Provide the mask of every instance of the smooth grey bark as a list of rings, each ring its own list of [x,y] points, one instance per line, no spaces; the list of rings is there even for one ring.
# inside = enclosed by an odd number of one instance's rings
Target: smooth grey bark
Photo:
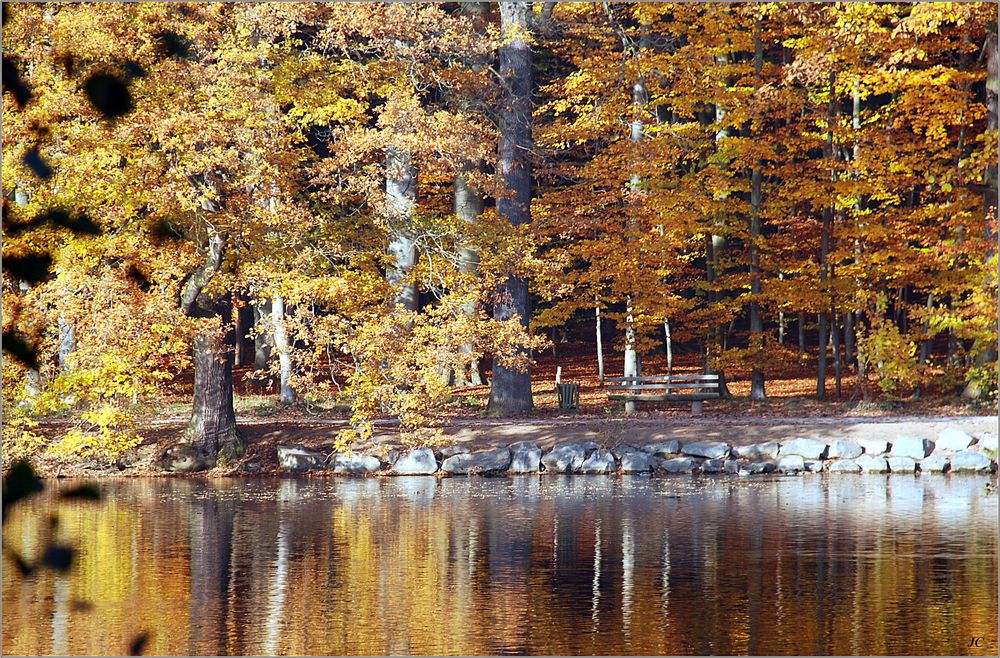
[[[605,382],[605,374],[603,348],[603,343],[601,325],[601,317],[599,301],[595,298],[595,315],[596,333],[597,353],[598,367],[599,383],[603,386]]]
[[[396,260],[387,270],[386,277],[388,282],[398,289],[394,299],[395,304],[409,311],[418,311],[418,296],[416,284],[409,282],[403,283],[416,263],[416,247],[412,232],[412,223],[417,200],[418,170],[412,159],[412,154],[406,150],[389,147],[386,152],[386,176],[387,216],[391,237],[388,252]]]
[[[665,345],[667,364],[667,374],[672,376],[673,360],[672,340],[669,320],[664,319]]]
[[[751,172],[750,215],[750,258],[751,300],[749,305],[750,339],[758,348],[763,349],[763,330],[759,298],[761,292],[760,259],[758,243],[761,236],[761,225],[760,212],[762,200],[762,178],[761,163],[757,161]],[[755,92],[759,90],[763,59],[763,50],[761,34],[762,19],[758,16],[754,24],[754,69],[755,73],[754,84]],[[751,373],[751,399],[760,401],[766,399],[765,386],[765,373],[761,367],[753,367]]]
[[[454,178],[454,212],[459,219],[468,224],[475,224],[483,211],[484,201],[479,191],[467,180],[470,174],[481,169],[483,163],[465,163],[461,172]],[[473,386],[482,384],[478,361],[471,363],[467,372],[452,372],[452,384],[458,386]],[[465,244],[459,247],[460,270],[464,273],[474,273],[479,265],[479,254],[473,246]],[[462,312],[469,317],[474,317],[477,312],[476,302],[470,301],[463,305]],[[472,354],[475,346],[468,342],[460,348],[464,353]]]
[[[57,321],[58,327],[58,358],[59,366],[62,371],[68,371],[72,369],[71,358],[76,346],[75,339],[75,328],[74,324],[66,319],[64,315],[60,314]]]
[[[190,276],[182,289],[181,308],[188,316],[200,318],[220,318],[223,328],[219,330],[205,330],[196,334],[193,343],[195,373],[192,412],[187,431],[188,439],[204,453],[216,459],[220,465],[233,461],[244,453],[244,445],[237,429],[233,404],[233,366],[235,346],[235,331],[231,324],[232,306],[231,295],[206,292],[205,288],[213,277],[222,267],[225,251],[225,242],[218,234],[210,237],[206,262]]]
[[[260,299],[253,304],[254,323],[257,328],[254,339],[254,369],[264,371],[268,370],[272,349],[272,340],[269,332],[264,330],[272,311],[270,299]]]
[[[532,54],[527,40],[530,5],[526,2],[500,2],[501,30],[501,46],[499,50],[499,71],[503,86],[499,103],[498,120],[499,125],[498,168],[503,178],[506,194],[497,200],[497,212],[514,226],[531,222],[531,169],[530,154],[533,148],[531,95],[533,87]],[[525,413],[533,408],[530,365],[521,371],[503,365],[495,357],[488,410],[503,415]],[[530,304],[527,281],[510,274],[494,307],[494,318],[501,321],[517,318],[526,332],[529,326]]]
[[[290,382],[293,372],[293,367],[291,355],[291,347],[285,326],[285,305],[283,296],[277,294],[272,296],[271,302],[272,308],[271,317],[273,328],[274,345],[278,353],[280,382],[279,395],[279,402],[286,404],[294,404],[297,400],[297,394]]]
[[[638,54],[633,54],[639,74],[632,87],[633,116],[630,126],[630,140],[633,144],[633,148],[636,152],[645,136],[644,124],[642,114],[649,100],[644,76],[641,73],[641,66],[638,60]],[[628,377],[638,377],[641,373],[641,361],[636,346],[637,337],[633,312],[633,295],[626,295],[626,320],[623,376]],[[638,171],[633,170],[629,185],[630,191],[633,195],[638,194],[642,186],[642,179]],[[625,401],[625,413],[634,413],[636,409],[635,401]],[[644,32],[640,38],[640,49],[648,44],[648,34]],[[634,167],[638,166],[638,157],[635,157]],[[634,224],[634,220],[630,220],[630,224]]]

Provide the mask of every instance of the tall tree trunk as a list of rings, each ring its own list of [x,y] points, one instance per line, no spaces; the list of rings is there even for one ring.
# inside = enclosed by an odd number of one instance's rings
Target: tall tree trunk
[[[637,203],[642,184],[642,178],[637,169],[640,159],[638,152],[640,144],[644,138],[644,130],[643,113],[648,102],[648,96],[644,77],[641,72],[641,63],[638,56],[634,56],[638,76],[633,84],[632,94],[633,108],[633,119],[630,125],[630,139],[633,151],[633,170],[629,185],[633,203]],[[624,362],[623,375],[627,377],[638,377],[641,373],[640,355],[636,349],[636,331],[633,310],[633,299],[631,294],[626,297],[626,317]],[[625,406],[626,413],[633,413],[635,409],[635,401],[626,401]],[[633,227],[635,223],[634,218],[630,218],[629,223]],[[641,38],[648,40],[648,35],[644,34]]]
[[[209,239],[207,261],[188,278],[182,291],[181,308],[188,316],[209,319],[218,318],[221,322],[221,329],[217,327],[203,329],[194,336],[193,349],[195,373],[192,412],[187,431],[188,439],[205,455],[216,460],[219,465],[231,463],[244,453],[244,445],[237,429],[233,404],[233,366],[235,347],[235,331],[231,323],[232,302],[230,293],[218,294],[205,291],[211,279],[222,267],[226,243],[220,236],[214,235]]]
[[[669,321],[664,318],[665,345],[667,364],[667,374],[672,376],[673,360],[672,338]]]
[[[602,333],[601,326],[601,317],[599,301],[595,298],[596,341],[597,347],[598,372],[600,384],[603,386],[605,382],[605,376]]]
[[[834,314],[833,319],[833,325],[830,332],[830,339],[832,347],[835,375],[835,396],[840,399],[842,391],[842,373],[841,336],[840,330],[839,315]]]
[[[849,311],[845,314],[844,327],[844,362],[849,368],[854,361],[855,338],[854,323],[855,314],[854,311]]]
[[[922,339],[921,344],[918,364],[923,365],[927,363],[931,355],[932,343],[932,338],[928,335],[930,331],[930,312],[933,308],[933,292],[928,292],[926,306],[928,312],[928,316],[924,321],[922,329],[925,337]]]
[[[823,293],[823,307],[818,316],[819,328],[819,347],[817,377],[817,398],[823,400],[826,396],[826,379],[828,328],[829,317],[828,313],[826,292],[829,266],[828,259],[834,211],[832,203],[823,208],[820,262],[820,286]],[[828,128],[826,148],[826,157],[833,169],[834,165],[833,123],[836,115],[836,101],[834,95],[835,74],[831,73],[829,77],[830,100],[828,106]],[[835,180],[835,170],[831,170],[831,180]]]
[[[418,173],[416,165],[412,162],[412,154],[405,150],[389,147],[386,152],[386,177],[387,217],[392,237],[387,251],[395,258],[395,263],[389,266],[386,275],[387,281],[397,289],[394,301],[396,305],[408,311],[418,311],[418,296],[416,284],[409,282],[404,282],[416,262],[416,247],[412,232],[412,221],[417,199]]]
[[[800,356],[805,354],[806,348],[806,340],[805,323],[806,315],[804,311],[799,311],[797,325],[798,333],[798,347]]]
[[[248,336],[254,323],[254,312],[247,295],[244,293],[239,295],[239,305],[234,318],[237,334],[237,347],[235,361],[236,366],[253,366],[255,354],[255,341]]]
[[[63,314],[60,314],[58,318],[58,358],[59,366],[62,371],[68,371],[72,369],[72,355],[76,348],[75,335],[75,326],[71,321],[67,320]]]
[[[997,56],[997,25],[995,21],[989,25],[986,42],[987,56],[986,102],[987,110],[987,130],[996,131],[1000,122],[998,111],[998,94],[1000,94],[1000,68]],[[985,255],[987,262],[998,254],[996,248],[998,237],[993,228],[993,221],[996,217],[998,202],[998,174],[996,165],[994,161],[989,163],[984,172],[985,191],[984,196],[984,204],[988,219],[986,232],[987,242],[991,246]],[[980,366],[997,362],[997,344],[995,339],[989,343],[978,340],[974,342],[972,350],[975,365]],[[977,381],[970,381],[963,391],[962,396],[967,399],[979,399],[984,391]]]
[[[270,315],[272,311],[270,299],[261,299],[254,302],[253,309],[255,329],[254,346],[254,370],[267,371],[269,368],[272,341],[271,333],[264,328],[270,323]]]
[[[760,211],[762,199],[762,172],[759,160],[751,171],[751,182],[750,243],[749,247],[750,257],[751,297],[749,313],[750,317],[750,340],[752,347],[763,351],[763,329],[760,309],[759,296],[761,292],[759,242],[761,235]],[[761,34],[762,20],[758,15],[754,25],[754,49],[755,91],[759,90],[763,58],[763,50]],[[766,399],[765,386],[765,374],[762,368],[758,366],[751,370],[751,400],[762,400]]]
[[[824,400],[826,395],[827,354],[828,344],[828,317],[825,310],[818,314],[818,331],[817,384],[817,392],[816,397],[820,400]]]
[[[211,330],[198,333],[193,340],[195,375],[192,415],[188,425],[188,437],[207,454],[217,456],[220,465],[233,461],[243,453],[243,444],[237,431],[233,401],[233,360],[235,344],[235,332],[231,329],[221,331]],[[215,305],[217,315],[228,325],[231,316],[229,299],[223,299]]]
[[[274,346],[278,352],[280,378],[279,401],[284,404],[294,404],[297,400],[297,394],[290,382],[293,372],[291,353],[291,346],[288,339],[285,324],[285,303],[282,295],[272,295],[272,310],[271,317],[273,325]]]
[[[724,235],[714,233],[709,236],[711,265],[709,271],[711,275],[710,282],[718,277],[718,266],[720,253],[726,248],[727,242]],[[721,125],[728,113],[728,109],[721,105],[715,105],[715,117],[719,127],[715,136],[715,141],[717,145],[731,136],[731,128]],[[719,376],[719,391],[721,397],[730,397],[724,371],[720,367],[717,372]],[[724,349],[723,345],[725,334],[723,326],[719,324],[714,331],[715,337],[714,344],[720,350]],[[727,65],[730,60],[729,54],[721,54],[718,59],[719,65]],[[717,304],[722,296],[717,292],[709,292],[711,300]],[[716,222],[719,227],[723,226],[723,221],[720,217]],[[710,356],[706,348],[706,361],[710,362]],[[722,193],[721,198],[727,198],[729,193]]]
[[[468,181],[468,175],[482,167],[481,163],[467,163],[460,174],[454,178],[454,211],[459,220],[474,225],[483,211],[484,203],[481,193]],[[482,385],[482,381],[477,361],[470,364],[468,371],[452,373],[452,385],[463,386]],[[474,273],[478,267],[479,255],[475,248],[469,245],[459,246],[460,267],[463,273]],[[471,301],[462,306],[462,312],[471,318],[475,316],[477,311],[475,302]],[[470,354],[474,352],[474,345],[467,343],[461,347],[463,352]]]
[[[497,200],[497,212],[515,226],[531,222],[531,171],[530,154],[533,149],[532,126],[532,57],[527,38],[530,4],[526,2],[500,2],[502,44],[499,50],[499,71],[504,85],[498,114],[500,133],[498,152],[498,167],[503,177],[507,194]],[[522,371],[503,366],[495,357],[488,410],[503,415],[525,413],[533,409],[530,365]],[[517,317],[526,332],[529,328],[530,304],[527,281],[514,275],[509,275],[494,309],[494,318],[502,322]]]

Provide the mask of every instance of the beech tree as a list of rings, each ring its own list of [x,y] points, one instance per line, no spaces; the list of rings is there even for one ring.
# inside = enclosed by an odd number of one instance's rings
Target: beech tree
[[[501,29],[499,53],[499,73],[502,86],[498,111],[499,131],[498,166],[504,182],[503,194],[497,200],[497,212],[514,226],[531,223],[531,166],[533,110],[531,97],[533,88],[532,57],[529,42],[529,16],[532,6],[527,2],[500,2]],[[489,409],[503,415],[528,412],[533,408],[530,367],[519,369],[508,366],[495,358],[490,393]],[[527,280],[511,272],[494,304],[494,318],[502,322],[515,319],[527,330],[531,314]]]

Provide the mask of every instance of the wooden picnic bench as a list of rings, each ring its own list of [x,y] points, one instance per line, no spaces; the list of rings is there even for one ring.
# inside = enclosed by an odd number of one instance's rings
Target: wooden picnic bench
[[[677,374],[628,377],[606,377],[609,400],[665,402],[692,402],[692,415],[701,414],[703,400],[720,398],[720,383],[718,374]]]

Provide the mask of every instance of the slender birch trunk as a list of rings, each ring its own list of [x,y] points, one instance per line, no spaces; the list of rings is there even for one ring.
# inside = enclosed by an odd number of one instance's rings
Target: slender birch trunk
[[[273,335],[275,347],[278,353],[280,382],[279,395],[279,401],[284,404],[294,404],[297,400],[297,394],[290,382],[293,372],[293,366],[291,352],[291,345],[288,339],[285,323],[285,305],[283,296],[277,294],[272,296],[272,309],[271,318],[273,325]]]

